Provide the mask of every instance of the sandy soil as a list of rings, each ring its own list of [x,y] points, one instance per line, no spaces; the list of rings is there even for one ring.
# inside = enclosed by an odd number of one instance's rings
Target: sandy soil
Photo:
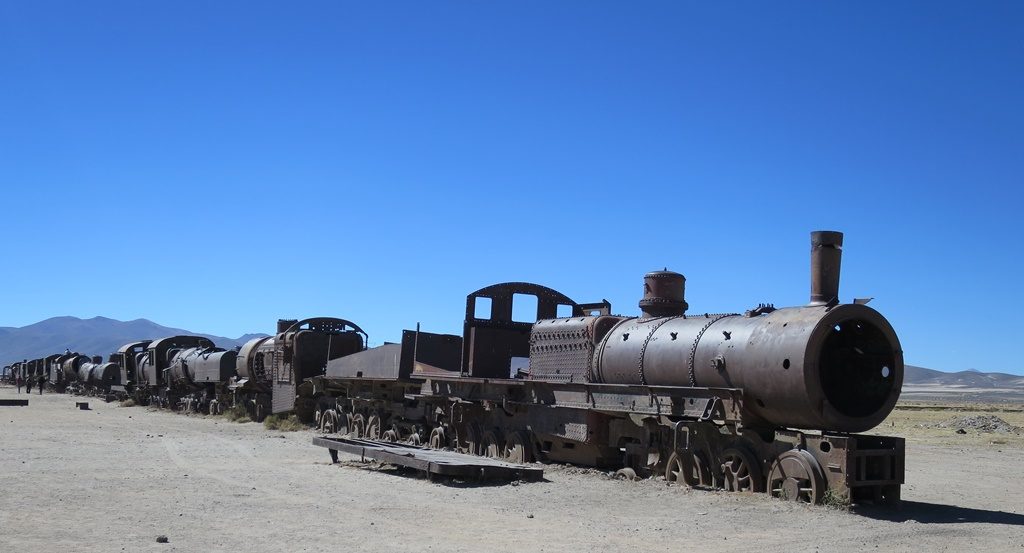
[[[980,401],[984,402],[1019,403],[1024,402],[1024,390],[1018,387],[1012,388],[989,388],[971,387],[958,385],[920,384],[905,384],[901,391],[901,400],[917,400],[937,402]]]
[[[93,411],[77,411],[73,396],[32,395],[29,407],[0,407],[0,552],[98,551],[474,551],[761,551],[1024,551],[1024,484],[1019,476],[1024,450],[1014,444],[936,445],[920,439],[908,442],[906,500],[898,510],[870,509],[852,511],[796,505],[754,495],[691,491],[656,481],[622,482],[593,471],[547,465],[545,482],[486,487],[444,485],[386,471],[367,470],[352,462],[331,466],[326,450],[310,445],[311,431],[284,433],[265,430],[261,425],[230,423],[220,418],[190,417],[138,407],[122,407],[90,399]],[[18,397],[12,388],[0,388],[0,398]],[[156,543],[157,535],[167,535],[169,544]]]

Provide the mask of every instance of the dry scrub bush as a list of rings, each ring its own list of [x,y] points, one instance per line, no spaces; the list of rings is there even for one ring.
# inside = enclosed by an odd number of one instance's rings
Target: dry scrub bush
[[[292,415],[285,418],[278,415],[270,415],[264,421],[264,427],[271,430],[290,431],[297,431],[305,429],[307,427],[302,423],[301,423],[296,415]]]
[[[230,421],[235,422],[249,422],[251,419],[245,407],[240,405],[236,405],[227,409],[223,412],[223,416]]]

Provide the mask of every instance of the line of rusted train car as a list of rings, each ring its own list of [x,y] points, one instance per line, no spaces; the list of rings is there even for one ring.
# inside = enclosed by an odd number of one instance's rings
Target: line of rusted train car
[[[667,270],[646,274],[639,316],[614,316],[608,303],[579,303],[552,289],[529,283],[501,283],[469,294],[462,336],[405,330],[401,341],[367,349],[367,334],[349,320],[330,318],[279,321],[275,335],[250,341],[237,350],[223,350],[201,336],[180,336],[126,343],[105,362],[70,352],[29,362],[22,370],[47,371],[51,388],[126,394],[140,402],[214,414],[229,405],[244,405],[255,421],[269,414],[292,412],[326,432],[390,441],[403,441],[520,461],[557,461],[616,469],[623,477],[658,475],[690,486],[759,492],[798,501],[896,502],[904,479],[904,443],[901,438],[862,434],[879,424],[894,408],[903,382],[903,356],[897,336],[885,318],[862,301],[838,302],[842,233],[822,231],[812,233],[810,303],[781,309],[765,304],[734,314],[687,314],[684,276]],[[514,320],[517,301],[537,307],[529,321]]]

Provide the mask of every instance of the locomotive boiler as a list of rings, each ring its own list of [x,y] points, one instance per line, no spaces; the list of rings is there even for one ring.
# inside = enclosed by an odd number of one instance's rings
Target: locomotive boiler
[[[226,383],[235,373],[235,362],[238,352],[213,346],[201,345],[176,351],[169,359],[164,393],[169,404],[175,407],[179,406],[187,411],[198,411],[213,414],[220,412],[221,402],[218,397],[224,395]]]
[[[62,380],[66,385],[80,380],[80,370],[83,365],[87,363],[92,363],[93,359],[89,356],[74,353],[65,356],[61,364]]]
[[[685,282],[683,275],[665,270],[645,275],[641,317],[602,316],[541,321],[534,326],[530,362],[532,376],[544,377],[571,366],[585,369],[579,376],[591,382],[613,384],[742,389],[744,417],[746,424],[858,433],[875,427],[893,410],[902,386],[903,360],[899,340],[887,320],[876,311],[862,304],[838,304],[838,292],[842,237],[838,232],[817,232],[812,235],[812,291],[809,305],[779,309],[761,305],[742,314],[686,315]],[[585,334],[592,343],[570,352],[549,347],[568,331],[585,327],[592,330]]]

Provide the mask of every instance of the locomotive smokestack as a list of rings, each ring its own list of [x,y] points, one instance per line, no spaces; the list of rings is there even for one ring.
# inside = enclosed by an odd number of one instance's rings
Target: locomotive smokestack
[[[832,231],[816,231],[811,233],[811,286],[810,305],[828,305],[838,303],[843,236],[842,232]]]
[[[644,297],[638,302],[644,318],[675,316],[683,315],[688,307],[684,297],[685,293],[685,277],[681,274],[666,270],[647,273],[644,278]]]

